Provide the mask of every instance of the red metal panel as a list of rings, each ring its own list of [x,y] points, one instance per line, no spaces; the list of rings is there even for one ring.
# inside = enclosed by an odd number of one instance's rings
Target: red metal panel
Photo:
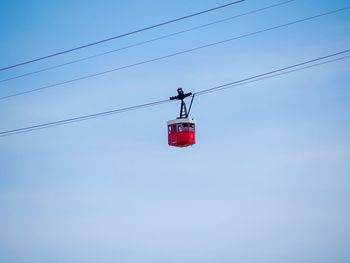
[[[169,125],[171,128],[168,127],[168,143],[170,146],[181,147],[186,147],[195,144],[196,140],[195,136],[195,132],[194,128],[192,129],[183,129],[183,127],[178,128],[176,125]]]

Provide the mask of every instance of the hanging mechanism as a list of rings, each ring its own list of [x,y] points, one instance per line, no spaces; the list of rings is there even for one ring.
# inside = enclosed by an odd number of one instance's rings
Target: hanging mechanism
[[[177,90],[178,94],[179,95],[170,97],[170,100],[181,100],[180,114],[178,118],[176,119],[187,118],[188,118],[192,105],[194,98],[194,94],[190,93],[192,92],[187,93],[183,93],[185,92],[181,89],[183,88],[178,88]],[[187,111],[186,103],[184,101],[185,97],[190,97],[191,95],[192,97],[189,107]]]

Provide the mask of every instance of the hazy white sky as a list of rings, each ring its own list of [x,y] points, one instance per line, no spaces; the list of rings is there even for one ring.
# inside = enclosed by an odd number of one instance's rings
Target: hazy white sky
[[[166,121],[177,117],[179,104],[174,103],[33,132],[0,138],[0,262],[349,262],[350,223],[350,119],[349,60],[338,62],[196,98],[191,115],[197,119],[197,145],[184,149],[170,148],[167,144]],[[347,49],[350,45],[350,10],[329,16],[190,53],[39,92],[0,101],[0,131],[164,99],[176,94],[176,89],[181,86],[186,91],[197,91]],[[220,5],[226,1],[1,1],[0,6],[0,67],[70,48]],[[348,6],[350,1],[305,1],[297,0],[282,6],[163,40],[51,71],[1,83],[0,96],[23,91],[192,48]],[[234,6],[194,18],[69,54],[0,73],[0,80],[35,70],[147,40],[281,2],[249,0]]]

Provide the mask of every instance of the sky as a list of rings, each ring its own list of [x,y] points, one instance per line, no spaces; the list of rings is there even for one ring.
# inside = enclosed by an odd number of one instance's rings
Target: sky
[[[179,110],[179,103],[168,103],[157,106],[0,138],[0,262],[202,262],[349,262],[350,224],[350,73],[350,58],[340,61],[196,97],[191,112],[197,123],[197,144],[186,149],[167,146],[167,121],[176,118]],[[176,94],[176,89],[181,86],[185,92],[196,92],[350,48],[350,9],[344,11],[290,26],[99,76],[0,101],[0,132],[8,130],[165,99]],[[117,35],[228,3],[221,0],[131,1],[0,1],[0,68]],[[295,0],[280,6],[207,27],[67,66],[0,83],[0,97],[167,55],[349,6],[349,1]],[[170,34],[282,2],[273,0],[247,0],[241,3],[219,10],[74,52],[0,72],[1,80]]]

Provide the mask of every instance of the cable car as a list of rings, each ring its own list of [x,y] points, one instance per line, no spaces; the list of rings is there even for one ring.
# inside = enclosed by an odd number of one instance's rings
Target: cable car
[[[192,104],[194,97],[191,93],[184,93],[181,87],[177,89],[178,95],[176,96],[170,97],[170,100],[181,100],[180,116],[173,120],[167,121],[168,131],[168,145],[176,147],[185,147],[190,146],[196,143],[196,132],[195,127],[196,123],[194,119],[189,119],[188,117]],[[191,102],[188,112],[184,101],[185,97],[193,96]]]

